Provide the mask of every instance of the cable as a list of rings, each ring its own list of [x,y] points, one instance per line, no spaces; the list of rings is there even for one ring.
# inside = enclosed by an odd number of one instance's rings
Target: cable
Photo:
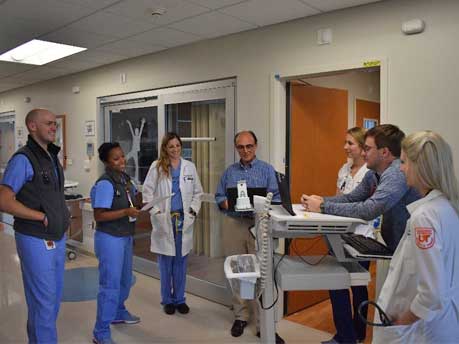
[[[295,240],[293,240],[291,244],[291,247],[295,254],[306,264],[311,266],[315,266],[321,263],[322,261],[327,255],[324,255],[319,258],[316,262],[312,263],[304,259],[303,254],[300,254],[297,249]],[[321,236],[317,236],[319,237],[313,238],[314,241],[312,245],[306,249],[303,253],[307,253],[310,250],[315,247],[318,242],[320,242],[322,237]]]
[[[259,297],[260,305],[263,310],[268,310],[275,306],[278,301],[279,297],[279,291],[277,283],[276,276],[277,269],[279,265],[283,259],[286,255],[284,253],[275,266],[273,270],[273,280],[276,292],[276,297],[272,304],[270,306],[266,307],[263,306],[262,298],[261,294]],[[273,266],[274,264],[274,256],[273,258]]]
[[[368,301],[364,301],[359,305],[358,310],[358,314],[362,322],[366,323],[368,325],[376,327],[382,327],[393,326],[392,322],[385,312],[382,309],[376,302],[367,300]],[[373,306],[377,309],[381,323],[375,323],[368,320],[367,320],[366,316],[363,315],[364,310],[364,306],[365,307],[369,305]],[[367,313],[367,309],[366,312],[364,313]]]

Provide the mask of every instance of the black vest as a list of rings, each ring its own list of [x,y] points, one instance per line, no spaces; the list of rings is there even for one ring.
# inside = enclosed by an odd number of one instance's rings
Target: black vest
[[[15,155],[22,154],[26,156],[30,162],[34,171],[34,175],[31,181],[25,183],[24,185],[16,195],[16,200],[20,202],[29,208],[40,211],[46,214],[49,226],[45,227],[42,221],[29,220],[17,217],[15,217],[14,228],[17,232],[28,235],[48,240],[60,240],[70,225],[70,214],[65,202],[64,191],[64,176],[62,167],[57,156],[60,148],[51,143],[48,146],[48,154],[29,134],[27,144],[16,152]]]
[[[126,191],[130,184],[130,180],[129,175],[123,174],[124,180],[121,180],[120,175],[116,175],[110,171],[107,170],[97,181],[96,183],[102,180],[106,180],[110,182],[114,189],[114,193],[111,210],[118,210],[128,208],[130,207],[128,196]],[[128,216],[110,221],[97,222],[96,229],[105,233],[115,236],[120,237],[133,235],[135,231],[135,222],[130,222]],[[133,195],[131,194],[132,201],[134,202]]]

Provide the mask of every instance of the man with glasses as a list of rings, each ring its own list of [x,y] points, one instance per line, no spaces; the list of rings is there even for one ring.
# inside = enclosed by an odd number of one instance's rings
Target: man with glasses
[[[25,121],[29,134],[27,143],[15,153],[8,163],[0,188],[0,211],[14,215],[14,226],[17,251],[20,261],[25,294],[28,310],[27,331],[29,343],[57,343],[56,322],[62,295],[65,258],[65,247],[66,241],[65,232],[70,224],[70,214],[65,203],[64,192],[64,178],[63,169],[57,156],[60,148],[54,145],[56,133],[56,116],[50,111],[43,109],[34,109],[27,114]]]
[[[217,203],[220,209],[225,212],[222,235],[224,254],[227,256],[239,254],[255,254],[255,242],[248,229],[254,225],[254,218],[253,213],[238,213],[233,211],[229,211],[228,196],[227,192],[228,188],[235,188],[239,180],[245,180],[248,188],[266,188],[267,192],[273,192],[273,201],[280,201],[280,197],[274,168],[269,164],[256,158],[257,142],[257,137],[253,131],[241,131],[235,135],[234,141],[235,147],[241,159],[227,168],[220,179],[215,197]],[[249,319],[249,302],[240,298],[238,295],[233,294],[232,303],[235,320],[231,329],[232,336],[237,337],[242,335]],[[257,336],[260,336],[259,327],[258,306],[256,302],[250,302],[252,306],[257,329]],[[276,334],[276,343],[284,343],[283,339]]]
[[[364,151],[366,164],[369,170],[360,184],[350,193],[332,197],[309,196],[302,194],[301,202],[307,211],[357,218],[369,221],[382,215],[381,235],[385,243],[391,250],[395,250],[404,232],[406,223],[409,216],[406,205],[418,199],[419,195],[415,190],[408,187],[404,174],[400,170],[401,142],[406,135],[395,125],[386,124],[375,127],[366,132]],[[351,330],[355,324],[346,324],[338,319],[352,319],[352,317],[341,317],[335,320],[335,325],[340,327],[338,333],[344,334],[346,338],[333,337],[333,339],[323,343],[354,343],[365,338],[355,338]],[[343,301],[350,298],[342,295],[349,292],[346,290],[330,291],[331,300],[335,309],[342,308],[351,309],[350,305],[344,308]],[[377,271],[379,276],[377,286],[382,285],[385,276],[384,272]],[[357,314],[354,314],[354,321],[359,321]]]

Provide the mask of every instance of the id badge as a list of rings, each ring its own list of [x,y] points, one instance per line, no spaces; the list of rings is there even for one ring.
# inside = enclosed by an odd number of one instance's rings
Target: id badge
[[[47,250],[51,250],[56,248],[56,246],[55,241],[49,240],[44,240],[45,246]]]

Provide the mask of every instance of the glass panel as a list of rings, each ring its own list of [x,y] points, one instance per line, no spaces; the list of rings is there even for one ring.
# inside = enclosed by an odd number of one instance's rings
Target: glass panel
[[[126,172],[134,179],[137,184],[142,184],[152,162],[158,158],[158,125],[157,106],[140,108],[123,109],[118,112],[110,111],[111,139],[113,141],[119,142],[126,155]]]
[[[137,185],[143,183],[151,163],[158,158],[158,115],[156,106],[139,108],[125,109],[116,112],[110,110],[111,140],[119,142],[126,155],[126,171],[135,181]],[[134,255],[139,256],[156,261],[156,256],[150,252],[151,223],[148,212],[141,212],[136,223],[134,242]],[[137,204],[141,204],[141,193],[138,194]]]
[[[185,138],[216,137],[216,141],[192,141],[183,143],[182,156],[186,159],[193,161],[196,166],[205,194],[200,212],[194,226],[194,239],[193,252],[188,259],[188,274],[194,277],[225,286],[225,278],[223,268],[223,255],[221,235],[221,226],[222,216],[214,201],[214,195],[220,178],[225,168],[225,99],[193,102],[166,105],[166,115],[167,131],[173,131]]]

